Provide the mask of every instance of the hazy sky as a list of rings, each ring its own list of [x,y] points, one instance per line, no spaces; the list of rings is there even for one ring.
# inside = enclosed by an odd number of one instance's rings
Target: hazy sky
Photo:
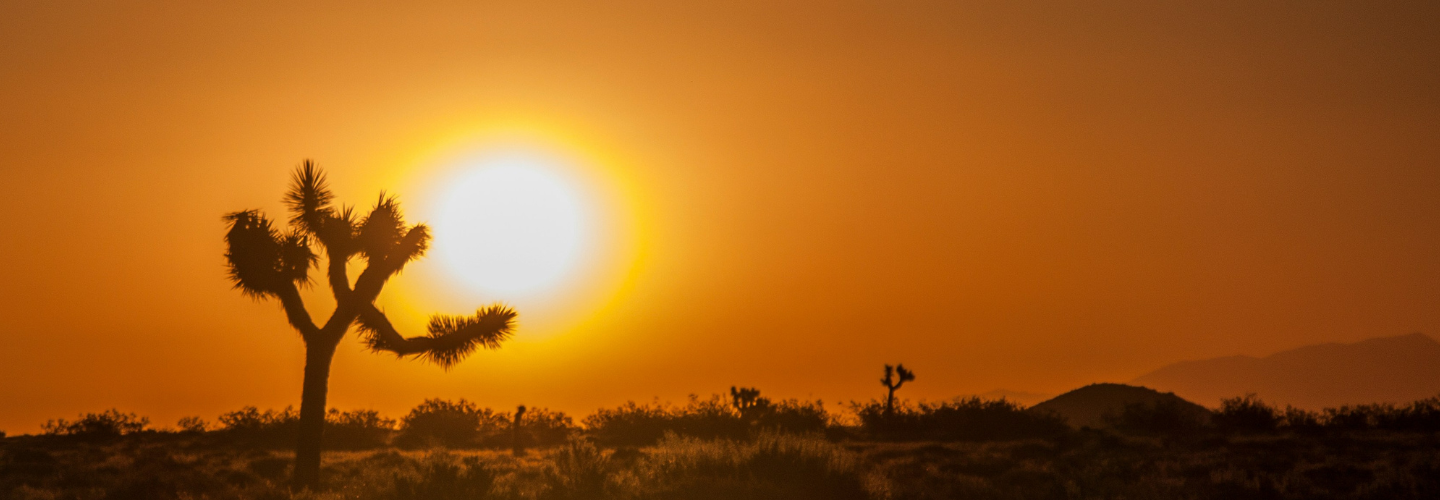
[[[517,138],[574,158],[598,204],[591,266],[551,296],[522,298],[458,293],[435,257],[408,267],[381,299],[403,330],[418,335],[427,315],[504,299],[521,310],[522,332],[503,350],[479,353],[452,371],[364,351],[358,341],[344,341],[333,369],[330,404],[342,408],[372,407],[397,417],[426,397],[466,398],[493,407],[543,406],[583,415],[598,407],[754,385],[770,396],[851,400],[882,396],[880,365],[902,361],[919,374],[901,395],[934,399],[1003,388],[1053,394],[1094,381],[1124,381],[1172,361],[1236,354],[1260,355],[1304,344],[1440,330],[1440,7],[1432,3],[1244,2],[812,2],[442,3],[389,7],[334,1],[334,5],[11,1],[0,3],[0,221],[0,315],[7,319],[0,351],[0,431],[33,432],[43,420],[119,406],[170,426],[179,416],[298,404],[304,350],[276,304],[242,298],[225,279],[222,213],[259,207],[278,217],[290,170],[307,157],[328,168],[341,201],[367,206],[383,188],[399,195],[414,221],[435,216],[428,202],[466,147]]]

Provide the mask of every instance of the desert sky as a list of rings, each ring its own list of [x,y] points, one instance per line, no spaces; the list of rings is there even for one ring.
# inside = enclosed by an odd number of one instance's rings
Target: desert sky
[[[1440,330],[1440,8],[1433,3],[1315,2],[393,2],[119,2],[9,1],[0,4],[0,214],[7,232],[0,242],[0,431],[34,433],[45,420],[116,407],[170,426],[181,416],[298,405],[304,347],[275,302],[244,298],[225,278],[222,214],[256,207],[283,221],[281,197],[293,168],[307,158],[328,170],[339,201],[368,208],[381,190],[397,195],[412,223],[442,217],[434,201],[467,156],[503,146],[561,156],[587,200],[590,232],[581,265],[545,292],[510,296],[462,287],[436,256],[410,264],[379,299],[403,333],[420,334],[430,313],[462,314],[500,300],[520,310],[520,333],[500,350],[479,352],[452,370],[367,352],[357,339],[343,342],[331,374],[330,405],[400,415],[427,397],[463,398],[500,409],[522,404],[582,414],[627,401],[673,401],[750,385],[773,397],[850,401],[881,397],[881,364],[903,362],[919,375],[900,395],[933,400],[1003,389],[1055,394],[1094,381],[1124,381],[1169,362],[1235,354],[1261,355],[1305,344]],[[316,318],[326,318],[323,283],[306,291]]]

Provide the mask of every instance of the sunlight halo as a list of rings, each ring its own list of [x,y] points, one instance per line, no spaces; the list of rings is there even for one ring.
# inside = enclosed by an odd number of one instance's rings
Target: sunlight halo
[[[531,154],[510,153],[469,160],[468,164],[457,170],[442,189],[433,222],[435,233],[433,250],[445,269],[460,283],[474,290],[499,297],[511,297],[543,293],[559,287],[575,274],[583,250],[594,236],[589,215],[593,210],[576,184],[565,177],[553,159]]]

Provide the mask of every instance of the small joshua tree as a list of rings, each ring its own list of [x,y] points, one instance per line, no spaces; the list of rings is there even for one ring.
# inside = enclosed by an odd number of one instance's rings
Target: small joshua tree
[[[906,369],[901,363],[897,366],[892,366],[887,364],[885,367],[885,376],[881,380],[882,384],[888,389],[888,392],[885,409],[885,414],[887,418],[893,415],[895,391],[899,389],[904,383],[915,379],[914,373]],[[898,374],[898,380],[895,379]]]
[[[374,302],[388,280],[425,253],[431,236],[425,224],[406,226],[395,198],[382,195],[363,219],[349,205],[334,209],[324,173],[308,160],[297,169],[285,200],[291,212],[289,231],[281,232],[258,209],[229,213],[223,218],[230,225],[225,237],[230,278],[241,292],[258,300],[273,298],[280,302],[291,326],[297,330],[306,347],[306,353],[293,482],[298,489],[318,486],[322,434],[324,430],[329,369],[338,343],[356,325],[371,350],[418,357],[448,369],[480,347],[495,349],[512,334],[515,311],[499,304],[480,309],[472,316],[432,316],[426,336],[407,338],[398,333]],[[325,253],[328,284],[336,302],[335,310],[322,326],[315,325],[306,309],[298,289],[310,284],[309,270],[318,265],[317,247]],[[347,264],[359,257],[367,265],[352,282],[347,273]]]
[[[512,433],[512,454],[515,456],[523,456],[525,453],[524,443],[522,441],[522,419],[527,409],[524,405],[519,405],[513,419],[511,427]]]
[[[730,390],[732,398],[732,405],[742,418],[749,419],[758,411],[768,408],[770,404],[770,400],[760,396],[760,391],[755,388],[739,388],[732,386]]]

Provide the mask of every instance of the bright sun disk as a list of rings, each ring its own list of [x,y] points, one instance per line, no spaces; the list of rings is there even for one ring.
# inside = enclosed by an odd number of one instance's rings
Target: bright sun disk
[[[509,156],[479,161],[452,178],[442,190],[438,212],[433,220],[435,229],[434,250],[447,269],[464,284],[479,291],[497,295],[503,299],[550,290],[560,286],[574,272],[587,238],[586,211],[579,191],[565,178],[558,174],[552,162],[537,157]]]

